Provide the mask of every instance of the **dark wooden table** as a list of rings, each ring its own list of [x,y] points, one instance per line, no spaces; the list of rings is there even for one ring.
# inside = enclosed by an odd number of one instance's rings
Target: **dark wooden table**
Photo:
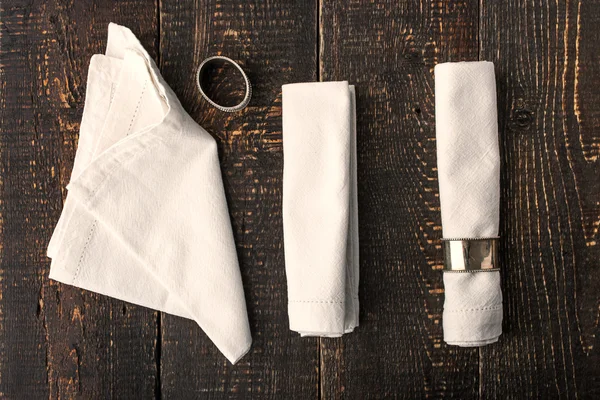
[[[75,398],[300,398],[490,398],[600,398],[600,5],[598,1],[365,1],[93,0],[5,0],[1,2],[0,97],[0,398]],[[248,305],[254,343],[251,352],[235,366],[229,364],[195,323],[49,280],[45,248],[61,211],[76,149],[90,56],[104,51],[109,20],[126,25],[139,36],[189,113],[217,139]],[[301,338],[288,329],[281,217],[282,151],[280,87],[286,82],[348,80],[357,87],[361,276],[361,327],[340,339]],[[449,347],[442,340],[441,318],[443,301],[441,231],[436,173],[433,66],[449,60],[490,60],[496,65],[502,166],[501,254],[504,301],[504,333],[498,344],[477,348]],[[201,99],[194,84],[194,69],[205,56],[223,54],[241,62],[256,88],[249,108],[230,115],[213,109]]]

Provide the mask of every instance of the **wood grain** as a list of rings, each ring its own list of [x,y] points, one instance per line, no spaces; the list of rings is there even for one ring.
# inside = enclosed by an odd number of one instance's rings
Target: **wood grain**
[[[597,25],[600,20],[600,8],[588,2],[563,2],[551,3],[530,1],[526,3],[483,1],[481,13],[481,58],[495,62],[497,74],[501,148],[503,153],[501,211],[505,328],[500,345],[481,348],[481,389],[487,396],[501,398],[598,398],[600,394],[599,310],[600,300],[600,249],[598,228],[600,221],[600,163],[598,159],[600,139],[600,104],[597,100],[599,46]]]
[[[462,349],[446,346],[442,340],[441,316],[443,303],[442,256],[439,240],[441,231],[436,173],[433,68],[436,63],[454,60],[477,60],[477,37],[478,1],[439,2],[435,1],[395,2],[323,1],[321,11],[322,46],[320,62],[321,80],[347,80],[356,85],[358,166],[359,221],[361,261],[360,292],[360,325],[355,332],[340,339],[322,339],[322,398],[383,398],[393,396],[408,398],[439,397],[453,395],[464,399],[477,397],[479,381],[479,357],[477,349]]]
[[[282,177],[281,108],[281,85],[291,82],[316,80],[316,5],[314,1],[262,2],[209,1],[187,2],[162,1],[161,6],[160,66],[166,79],[192,117],[217,139],[219,147],[223,176],[243,278],[253,338],[251,353],[247,355],[234,367],[229,364],[195,323],[166,315],[162,316],[161,381],[164,398],[296,398],[303,399],[316,398],[318,391],[318,339],[302,338],[288,328],[286,287],[282,239],[281,195]],[[225,55],[239,62],[247,72],[253,85],[253,98],[248,108],[241,112],[229,114],[218,111],[201,98],[195,84],[195,70],[203,59],[213,55]],[[234,82],[223,75],[214,77],[216,82],[224,82],[211,87],[217,95],[229,92],[238,97],[240,93],[227,82]]]
[[[600,5],[593,1],[404,0],[363,1],[291,0],[276,2],[239,2],[232,0],[129,0],[124,2],[59,0],[4,0],[0,12],[0,398],[177,398],[442,398],[600,398],[600,91]],[[216,138],[244,283],[254,343],[250,354],[232,367],[194,322],[160,313],[48,280],[45,249],[63,205],[76,147],[85,94],[87,67],[92,54],[104,51],[109,20],[128,26],[141,40],[192,117]],[[361,327],[339,339],[300,338],[288,329],[281,209],[282,147],[280,86],[286,82],[348,80],[357,89],[359,209],[361,252]],[[496,66],[502,160],[501,245],[505,324],[500,343],[479,349],[452,348],[443,344],[441,322],[443,300],[441,235],[435,150],[433,66],[441,61],[492,60]],[[249,108],[233,115],[217,111],[201,99],[194,84],[195,68],[206,56],[226,55],[241,63],[255,87]],[[211,90],[217,98],[234,102],[241,94],[228,71],[217,71]]]
[[[104,52],[108,21],[125,23],[138,33],[147,47],[154,53],[157,42],[157,22],[156,7],[144,7],[148,2],[134,1],[118,5],[103,1],[12,1],[2,2],[0,17],[2,23],[1,38],[2,88],[0,98],[0,142],[2,183],[0,197],[2,243],[0,277],[0,398],[104,398],[151,397],[155,396],[156,366],[154,353],[156,337],[156,312],[48,280],[49,261],[45,253],[50,236],[59,216],[74,157],[84,100],[88,62],[92,54]]]

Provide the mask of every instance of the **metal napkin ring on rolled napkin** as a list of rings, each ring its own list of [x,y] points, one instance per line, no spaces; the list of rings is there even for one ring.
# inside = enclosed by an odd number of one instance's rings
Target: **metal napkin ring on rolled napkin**
[[[206,59],[201,63],[197,70],[196,79],[197,86],[203,98],[213,106],[222,111],[227,112],[234,112],[242,110],[249,104],[252,94],[252,89],[251,84],[247,76],[241,67],[236,62],[229,58],[224,56],[214,56]],[[242,101],[238,104],[234,106],[228,107],[220,105],[213,101],[204,91],[201,82],[201,78],[202,74],[206,68],[215,61],[225,61],[225,62],[233,65],[241,74],[245,82],[245,95]]]
[[[485,272],[498,271],[497,256],[498,238],[477,238],[473,239],[441,239],[444,243],[444,272]]]

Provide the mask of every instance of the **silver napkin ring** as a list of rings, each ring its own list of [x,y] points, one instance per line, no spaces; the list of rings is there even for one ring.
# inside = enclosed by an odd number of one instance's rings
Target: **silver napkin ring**
[[[497,263],[498,255],[498,238],[463,238],[459,239],[442,239],[444,244],[444,272],[487,272],[498,271],[499,267]]]
[[[197,70],[196,79],[197,86],[203,98],[216,108],[225,112],[235,112],[244,109],[249,104],[252,94],[252,89],[251,84],[247,76],[241,67],[236,62],[229,58],[224,56],[214,56],[206,59],[201,63]],[[245,82],[245,95],[243,100],[237,105],[230,107],[223,106],[216,103],[211,99],[208,96],[204,91],[201,84],[201,75],[205,68],[216,60],[224,61],[231,64],[236,67],[241,74]]]

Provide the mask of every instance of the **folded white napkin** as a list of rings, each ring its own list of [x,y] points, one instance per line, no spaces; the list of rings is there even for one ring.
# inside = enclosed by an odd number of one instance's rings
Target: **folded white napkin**
[[[288,306],[290,329],[298,332],[303,336],[317,336],[336,337],[353,330],[358,324],[358,283],[359,279],[358,240],[358,211],[357,207],[355,102],[354,87],[345,82],[291,84],[282,86],[284,163],[283,186],[283,213],[285,258],[288,289]]]
[[[435,67],[435,95],[437,156],[443,235],[445,239],[494,238],[498,236],[499,222],[499,159],[496,95],[494,68],[492,62],[461,62],[440,64]],[[502,331],[502,300],[499,271],[489,272],[444,272],[445,298],[443,318],[444,340],[449,344],[461,346],[479,346],[496,342]]]
[[[69,284],[161,311],[195,320],[226,357],[234,364],[250,349],[251,338],[242,283],[223,186],[215,140],[187,114],[147,53],[129,29],[110,23],[106,55],[94,55],[90,63],[85,104],[78,147],[64,209],[48,248],[48,255],[52,258],[50,278]]]

